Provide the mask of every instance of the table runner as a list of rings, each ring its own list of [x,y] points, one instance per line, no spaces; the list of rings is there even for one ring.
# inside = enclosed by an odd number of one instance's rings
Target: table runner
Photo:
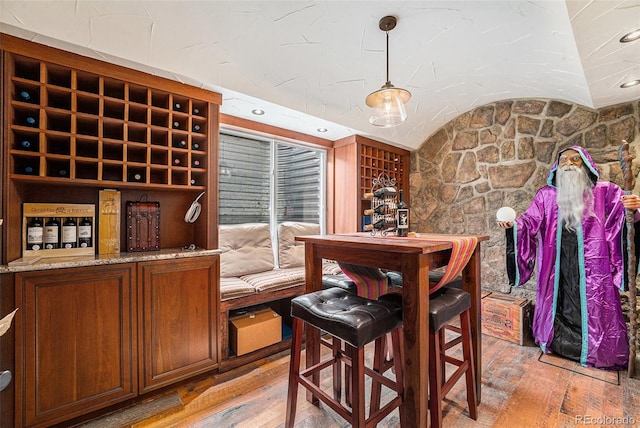
[[[416,234],[415,238],[431,241],[440,242],[448,242],[452,244],[451,256],[443,276],[435,286],[430,286],[430,294],[450,282],[459,275],[467,264],[473,253],[478,242],[478,238],[474,236],[464,236],[441,234],[436,234],[431,233],[427,234]]]
[[[465,236],[442,234],[422,234],[412,233],[408,239],[419,239],[436,242],[446,242],[451,243],[452,247],[450,259],[444,274],[438,283],[434,285],[430,284],[429,292],[430,294],[434,292],[450,282],[459,275],[467,264],[474,251],[478,241],[478,238],[474,236]],[[379,296],[388,292],[389,286],[389,278],[378,268],[369,267],[339,262],[338,263],[341,269],[356,285],[358,289],[358,295],[366,298],[377,299]]]

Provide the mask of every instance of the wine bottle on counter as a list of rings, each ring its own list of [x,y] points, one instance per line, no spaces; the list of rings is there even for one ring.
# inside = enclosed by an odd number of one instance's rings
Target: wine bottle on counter
[[[64,222],[62,226],[62,248],[77,248],[77,225],[75,219],[69,216]]]
[[[364,215],[380,214],[384,214],[385,210],[385,204],[381,204],[376,207],[372,209],[367,209],[363,211]]]
[[[80,222],[78,226],[78,243],[80,248],[86,248],[92,246],[92,223],[90,218],[84,217]]]
[[[383,198],[388,195],[391,196],[391,195],[395,195],[397,191],[395,187],[392,187],[388,186],[390,187],[386,187],[380,188],[378,189],[373,192],[363,194],[363,198],[366,199],[379,198]]]
[[[385,221],[384,219],[380,219],[374,223],[365,225],[363,229],[366,231],[379,230],[381,230],[385,228]]]
[[[44,232],[44,249],[55,249],[59,248],[60,228],[60,224],[56,217],[52,217],[45,223]]]
[[[27,223],[27,250],[39,250],[43,248],[43,223],[39,217],[34,217]]]
[[[399,201],[397,205],[397,211],[396,218],[397,216],[396,232],[397,236],[405,237],[408,235],[409,223],[409,210],[407,205],[403,199],[403,190],[399,190]]]

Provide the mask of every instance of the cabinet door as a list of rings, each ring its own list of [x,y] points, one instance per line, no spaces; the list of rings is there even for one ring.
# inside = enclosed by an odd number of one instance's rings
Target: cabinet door
[[[219,360],[217,338],[219,256],[146,262],[138,263],[138,274],[140,283],[139,304],[140,370],[140,393],[147,392],[194,375],[208,371],[216,367]]]
[[[131,362],[136,361],[136,333],[135,264],[54,270],[16,274],[16,298],[21,320],[16,336],[16,426],[47,425],[74,417],[134,397],[137,391],[137,366]]]

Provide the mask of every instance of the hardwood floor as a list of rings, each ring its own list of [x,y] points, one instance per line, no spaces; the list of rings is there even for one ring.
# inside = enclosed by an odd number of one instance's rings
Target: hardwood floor
[[[554,427],[599,426],[640,426],[640,379],[628,378],[626,372],[613,372],[583,368],[569,361],[546,355],[541,358],[539,348],[520,346],[483,334],[483,356],[482,401],[478,409],[478,421],[473,421],[468,416],[463,380],[459,381],[443,403],[444,427]],[[138,428],[172,427],[211,428],[274,428],[283,426],[286,402],[289,356],[285,352],[259,363],[181,386],[177,391],[183,404],[182,408],[158,415],[148,415],[144,421],[126,425]],[[296,417],[296,427],[315,427],[330,428],[348,426],[345,422],[326,406],[315,407],[306,401],[302,390],[298,396],[298,411]],[[379,424],[380,428],[399,427],[398,411],[395,411]]]

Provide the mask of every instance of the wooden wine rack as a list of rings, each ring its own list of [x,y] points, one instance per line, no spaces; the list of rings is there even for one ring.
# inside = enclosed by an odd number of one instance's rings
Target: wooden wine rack
[[[66,183],[121,187],[129,185],[168,188],[204,189],[207,181],[209,129],[209,101],[153,88],[123,80],[16,54],[6,55],[6,72],[10,76],[7,118],[10,129],[7,142],[10,147],[10,177],[15,180],[29,180]]]

